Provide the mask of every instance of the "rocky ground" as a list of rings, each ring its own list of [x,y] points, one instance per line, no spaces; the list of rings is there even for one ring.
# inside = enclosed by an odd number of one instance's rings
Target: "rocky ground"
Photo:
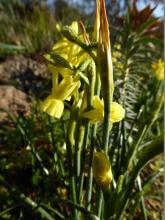
[[[2,110],[12,111],[15,115],[22,114],[28,114],[30,111],[32,102],[34,97],[39,98],[43,97],[49,89],[51,76],[47,69],[47,65],[43,62],[42,63],[31,58],[20,55],[10,57],[0,62],[0,98],[1,96],[0,107],[1,111],[0,118],[0,123],[4,122],[8,114]]]

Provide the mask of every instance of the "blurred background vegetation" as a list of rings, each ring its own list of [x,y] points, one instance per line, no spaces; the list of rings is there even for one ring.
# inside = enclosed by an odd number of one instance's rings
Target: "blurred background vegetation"
[[[82,1],[70,0],[67,1],[63,0],[17,0],[0,0],[0,56],[3,56],[5,54],[11,54],[15,53],[32,54],[37,53],[48,50],[59,37],[58,33],[56,29],[56,22],[59,22],[65,25],[70,23],[74,20],[83,20],[85,24],[90,26],[93,22],[94,18],[95,4],[95,0],[86,0]],[[126,12],[128,5],[132,5],[136,2],[138,7],[137,9],[141,7],[145,7],[147,5],[152,5],[151,9],[154,9],[152,17],[154,15],[162,17],[163,15],[163,1],[151,0],[128,1],[128,0],[110,0],[106,1],[107,11],[110,23],[113,26],[117,25],[118,26],[122,26],[122,17]],[[132,13],[134,13],[134,21],[138,25],[143,22],[151,11],[149,6],[139,17],[136,13],[136,9],[132,10]],[[161,37],[163,37],[162,29],[163,23],[161,27],[160,26]]]
[[[18,89],[26,95],[14,93],[26,100],[26,105],[18,103],[14,105],[15,112],[13,112],[13,104],[8,104],[6,109],[1,111],[0,146],[0,219],[10,219],[14,220],[23,219],[33,219],[37,220],[42,219],[40,215],[34,211],[38,204],[47,211],[53,213],[56,219],[66,219],[57,211],[59,210],[64,213],[69,213],[68,209],[72,204],[63,205],[63,200],[59,200],[59,198],[65,199],[68,188],[65,178],[66,175],[64,167],[67,166],[67,161],[63,161],[65,136],[66,130],[65,122],[69,119],[67,113],[63,116],[62,120],[58,121],[45,115],[41,114],[38,105],[38,99],[46,96],[51,89],[50,75],[43,59],[43,54],[49,51],[55,42],[59,40],[61,36],[58,30],[57,24],[70,24],[74,20],[82,20],[85,24],[87,29],[91,30],[94,19],[95,0],[84,0],[80,1],[72,0],[0,0],[0,86],[2,91],[7,91],[5,86],[13,86],[10,93]],[[118,47],[112,43],[118,42],[123,46],[120,51],[130,50],[129,56],[134,56],[137,60],[136,53],[139,48],[130,42],[126,45],[124,40],[133,33],[138,32],[138,28],[148,21],[160,16],[160,19],[148,28],[144,25],[145,37],[141,40],[143,50],[148,37],[152,37],[151,42],[157,46],[154,59],[163,56],[163,14],[162,9],[163,5],[163,1],[153,0],[137,0],[132,1],[126,0],[107,0],[106,3],[111,33],[112,47],[114,52],[118,51]],[[145,201],[148,212],[148,219],[155,220],[162,218],[163,207],[162,202],[163,192],[162,155],[158,159],[149,164],[142,174],[143,184],[145,188],[144,194],[147,196]],[[131,103],[137,110],[139,105],[143,105],[148,99],[148,107],[152,108],[154,89],[152,90],[155,81],[151,81],[148,92],[144,89],[145,93],[137,97],[136,103]],[[149,138],[159,135],[163,127],[162,122],[163,114],[161,113],[154,127],[149,134]],[[125,62],[124,58],[127,54],[122,57],[120,53],[116,59],[115,66],[117,85],[119,85],[123,79],[117,70],[122,68],[117,64]],[[124,20],[128,7],[130,14],[129,30],[120,38],[119,36],[124,25]],[[130,77],[129,80],[139,85],[139,92],[141,84],[145,84],[145,73],[134,79]],[[136,204],[133,204],[130,212],[136,212],[134,219],[144,219],[142,216],[140,206],[136,210]],[[142,116],[144,120],[148,117],[148,110]],[[142,59],[149,55],[144,53]],[[1,100],[0,109],[4,105]],[[115,142],[115,134],[111,140]],[[146,58],[145,65],[149,65]],[[50,208],[48,204],[56,208]],[[33,199],[37,204],[32,203]],[[150,80],[150,75],[146,78]],[[117,95],[121,91],[117,91]],[[52,197],[52,194],[57,196]]]

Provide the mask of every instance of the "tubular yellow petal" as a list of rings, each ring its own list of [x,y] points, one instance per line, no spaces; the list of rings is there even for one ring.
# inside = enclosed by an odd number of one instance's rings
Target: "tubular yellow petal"
[[[110,162],[109,162],[108,158],[104,152],[94,152],[92,164],[93,172],[94,177],[97,183],[102,189],[106,189],[109,185],[111,182],[113,178],[111,168]]]
[[[41,105],[41,109],[44,113],[45,112],[51,116],[56,118],[60,118],[63,112],[64,108],[64,104],[61,100],[57,99],[56,99],[51,95],[49,95],[43,102]]]
[[[112,123],[121,121],[124,117],[125,115],[125,111],[123,107],[119,104],[116,102],[112,102],[111,112],[111,116],[110,120]]]

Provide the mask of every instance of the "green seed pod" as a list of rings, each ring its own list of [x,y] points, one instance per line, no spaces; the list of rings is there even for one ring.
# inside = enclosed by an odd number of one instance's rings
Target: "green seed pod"
[[[54,62],[54,65],[58,67],[69,68],[67,69],[73,70],[73,65],[61,56],[58,54],[53,52],[52,51],[50,55]]]

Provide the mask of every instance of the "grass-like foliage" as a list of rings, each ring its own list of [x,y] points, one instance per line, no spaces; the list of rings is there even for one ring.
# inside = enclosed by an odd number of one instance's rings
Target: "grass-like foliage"
[[[19,0],[14,1],[6,0],[2,0],[0,3],[0,55],[8,55],[20,53],[35,53],[46,49],[50,47],[55,40],[57,39],[57,35],[55,29],[55,23],[56,25],[55,19],[50,11],[46,5],[40,6],[36,4],[25,4]]]
[[[156,34],[160,24],[159,19],[152,18],[152,11],[147,8],[142,12],[146,15],[145,20],[138,20],[136,5],[129,8],[127,14],[121,20],[122,24],[118,27],[109,27],[104,0],[97,0],[95,22],[89,34],[82,22],[73,21],[70,26],[58,26],[58,30],[61,34],[62,38],[55,44],[50,52],[44,56],[47,61],[49,70],[52,74],[52,87],[48,96],[37,105],[37,103],[29,116],[21,116],[17,118],[8,111],[9,118],[12,123],[1,128],[0,133],[2,144],[6,146],[2,151],[1,156],[0,192],[1,198],[0,205],[2,209],[0,216],[4,219],[69,219],[74,220],[85,219],[115,220],[134,219],[140,214],[142,219],[150,219],[150,214],[146,206],[148,197],[152,194],[152,183],[162,175],[161,161],[153,162],[154,158],[163,152],[163,115],[162,111],[163,105],[163,80],[164,64],[162,60],[162,38]],[[144,173],[151,161],[154,168],[144,179]],[[161,213],[156,213],[156,219],[161,219]],[[112,32],[114,37],[111,44],[110,36]],[[157,195],[157,200],[161,199],[161,193]],[[35,33],[34,28],[29,34]],[[36,28],[42,28],[42,21],[41,17],[41,26]]]

